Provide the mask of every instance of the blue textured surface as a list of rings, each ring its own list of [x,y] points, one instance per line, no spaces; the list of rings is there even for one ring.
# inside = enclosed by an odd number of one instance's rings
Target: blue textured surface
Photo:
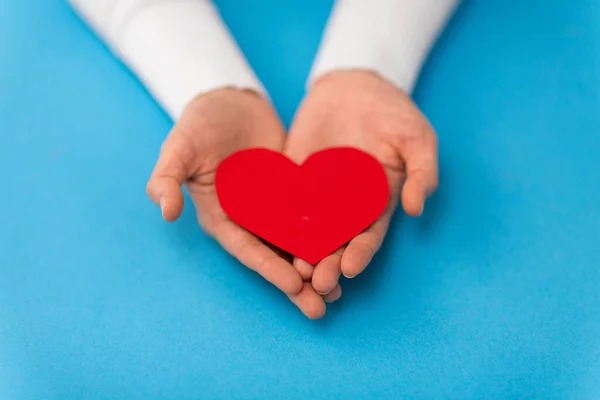
[[[170,122],[133,78],[60,0],[0,0],[0,181],[3,193],[0,214],[0,399],[134,399],[485,398],[596,399],[600,397],[600,43],[600,0],[480,1],[462,9],[431,56],[415,96],[440,133],[442,186],[421,220],[397,217],[385,246],[366,274],[344,285],[344,296],[323,321],[309,323],[275,290],[237,264],[201,232],[188,205],[180,222],[168,226],[145,196],[144,186]],[[317,0],[292,2],[222,0],[223,14],[269,89],[287,124],[296,106],[331,3]]]

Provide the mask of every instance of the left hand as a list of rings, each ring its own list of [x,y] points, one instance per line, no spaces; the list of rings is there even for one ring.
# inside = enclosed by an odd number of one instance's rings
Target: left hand
[[[312,287],[328,301],[335,301],[341,296],[341,289],[338,283],[340,272],[350,279],[363,271],[381,246],[399,197],[406,214],[419,217],[423,210],[425,199],[436,189],[438,182],[437,139],[432,126],[407,94],[376,74],[368,71],[337,71],[317,79],[294,118],[283,152],[297,163],[301,163],[311,154],[327,147],[350,146],[361,149],[371,154],[383,164],[389,181],[391,195],[387,209],[377,221],[343,247],[314,266],[300,259],[294,259],[294,265],[305,281],[312,279]]]

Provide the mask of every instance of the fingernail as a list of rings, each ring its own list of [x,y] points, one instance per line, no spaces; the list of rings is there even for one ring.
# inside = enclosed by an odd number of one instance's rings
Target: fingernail
[[[342,292],[340,287],[340,293],[338,297],[336,299],[330,300],[325,299],[325,302],[329,303],[333,303],[337,301],[342,297]]]
[[[317,292],[322,296],[324,296],[329,294],[330,292],[331,294],[331,290],[327,292]]]
[[[163,197],[161,197],[159,203],[160,201],[161,214],[162,212],[163,219],[164,217],[165,207],[166,203],[166,199]]]
[[[344,274],[343,274],[345,278],[350,279],[352,279],[356,277],[356,275],[351,276]]]

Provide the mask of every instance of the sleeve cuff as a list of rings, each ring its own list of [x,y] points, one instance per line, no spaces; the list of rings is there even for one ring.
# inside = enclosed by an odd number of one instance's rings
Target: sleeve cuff
[[[376,72],[407,92],[412,92],[421,67],[433,44],[460,0],[338,0],[335,4],[307,84],[311,85],[318,78],[330,72],[342,69],[362,69]]]
[[[156,100],[174,120],[179,118],[189,101],[200,94],[224,87],[233,87],[257,91],[267,99],[266,92],[248,64],[232,36],[222,21],[212,2],[195,0],[164,1],[140,0],[125,2],[113,1],[112,11],[105,0],[72,0],[75,6],[106,41],[114,51],[145,85]]]

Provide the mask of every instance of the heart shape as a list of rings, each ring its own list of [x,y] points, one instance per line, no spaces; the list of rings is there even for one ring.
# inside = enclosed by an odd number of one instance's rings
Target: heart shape
[[[322,150],[313,154],[299,166],[279,152],[260,148],[249,149],[236,152],[221,162],[216,172],[215,183],[219,201],[226,214],[236,223],[261,238],[285,251],[310,263],[315,264],[348,242],[379,218],[386,208],[389,198],[389,188],[385,172],[381,164],[372,156],[355,148],[339,147]]]

